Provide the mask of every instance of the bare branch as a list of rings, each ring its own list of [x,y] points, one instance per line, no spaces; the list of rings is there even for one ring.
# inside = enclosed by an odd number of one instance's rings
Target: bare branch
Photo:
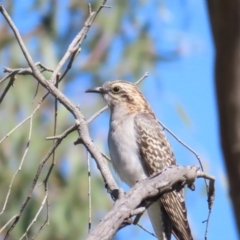
[[[65,75],[71,67],[72,63],[76,56],[79,52],[80,47],[83,41],[86,37],[89,30],[94,20],[100,11],[104,6],[104,5],[106,2],[106,0],[104,0],[102,4],[97,10],[92,12],[91,8],[89,8],[89,16],[86,21],[85,20],[84,26],[81,30],[73,40],[71,44],[69,46],[67,51],[60,61],[58,65],[54,71],[50,79],[50,82],[54,83],[56,78],[57,74],[59,74],[61,69],[71,55],[72,55],[72,57],[68,66],[63,75],[64,77]],[[61,79],[63,78],[62,76]]]
[[[28,226],[25,232],[21,237],[19,240],[21,240],[26,236],[27,236],[28,231],[29,231],[32,226],[36,221],[45,204],[47,200],[48,196],[48,191],[47,191],[40,206],[40,207],[32,221]]]
[[[125,220],[132,216],[131,214],[133,210],[137,210],[138,206],[142,206],[144,200],[150,201],[157,197],[159,197],[166,193],[176,190],[178,191],[186,185],[190,185],[194,182],[197,177],[201,177],[205,178],[210,177],[211,182],[214,182],[214,178],[206,175],[199,171],[197,166],[170,166],[172,167],[165,168],[159,173],[147,179],[141,181],[135,184],[124,196],[117,200],[113,208],[102,220],[90,234],[88,235],[87,240],[112,239],[115,234],[119,229]]]
[[[23,41],[20,35],[18,30],[14,24],[11,18],[8,14],[6,10],[5,9],[1,3],[0,5],[0,11],[6,20],[13,31],[14,34],[25,57],[29,65],[32,70],[34,76],[42,76],[43,79],[43,77],[40,72],[35,65],[33,60],[32,59],[26,47],[25,46]]]
[[[60,144],[62,140],[57,140],[54,145],[51,149],[45,156],[40,163],[38,167],[37,171],[33,180],[27,197],[21,206],[21,207],[18,214],[14,216],[16,216],[14,220],[9,229],[8,229],[6,234],[4,240],[7,239],[10,233],[14,227],[15,227],[19,220],[22,214],[30,199],[32,195],[33,191],[35,188],[36,184],[38,180],[43,167],[47,161],[51,156],[53,152]]]
[[[107,186],[111,191],[118,188],[116,183],[106,163],[102,157],[100,152],[92,142],[88,131],[87,124],[83,116],[78,107],[74,106],[64,95],[64,94],[57,89],[54,85],[50,83],[51,82],[46,80],[36,67],[24,44],[18,31],[11,19],[1,4],[0,6],[0,10],[12,29],[21,48],[25,57],[27,60],[33,72],[33,76],[55,97],[72,113],[79,123],[77,126],[80,137],[83,141],[83,143],[96,161],[105,182],[106,182]],[[91,24],[93,20],[102,7],[101,5],[96,13],[94,17],[89,19]],[[103,5],[104,5],[106,1],[103,1]],[[88,22],[84,24],[90,24]]]
[[[32,71],[31,68],[17,68],[13,69],[8,67],[4,67],[4,72],[12,74],[21,75],[32,75]],[[43,71],[53,72],[53,70],[49,68],[48,68],[41,63],[42,62],[38,62],[34,64],[36,65],[34,66],[39,66],[42,72]]]
[[[48,137],[47,136],[46,140],[61,140],[65,138],[71,133],[76,130],[77,130],[77,125],[74,125],[72,126],[66,130],[60,135]]]
[[[139,224],[136,225],[139,227],[144,231],[156,238],[157,238],[156,235],[149,231],[141,225]]]
[[[43,100],[42,98],[39,103],[30,116],[25,119],[14,128],[6,135],[0,140],[0,144],[12,133],[24,123],[30,119],[30,123],[29,134],[27,145],[23,156],[20,162],[19,168],[18,169],[14,174],[11,180],[9,187],[2,210],[0,213],[0,216],[3,213],[6,207],[8,200],[9,197],[11,192],[12,185],[16,176],[21,169],[27,153],[29,148],[30,141],[32,132],[32,123],[33,117],[37,111],[40,107],[41,104]]]
[[[0,85],[2,83],[13,75],[15,74],[13,73],[11,74],[9,74],[4,77],[0,80]]]
[[[110,158],[110,156],[109,158],[106,154],[102,153],[101,153],[104,158],[110,162],[112,162]]]
[[[14,215],[4,226],[0,229],[0,233],[14,220],[16,219],[17,215]]]
[[[8,67],[4,67],[4,71],[5,73],[9,73],[8,77],[12,75],[12,74],[15,75],[32,75],[32,71],[31,68],[17,68],[13,69]]]
[[[19,168],[17,170],[14,174],[11,180],[7,194],[5,200],[2,210],[0,213],[0,215],[3,213],[6,207],[8,200],[9,197],[11,192],[12,185],[16,176],[19,172],[20,171],[21,171],[22,166],[28,151],[31,138],[32,132],[32,118],[34,113],[33,113],[30,119],[29,135],[25,150],[22,158],[20,162]]]
[[[90,123],[102,113],[109,108],[107,107],[109,106],[106,106],[104,107],[97,112],[91,117],[87,120],[88,125]]]
[[[44,99],[43,98],[41,99],[40,100],[37,106],[31,114],[31,115],[26,118],[15,127],[0,140],[0,144],[8,137],[17,129],[24,123],[33,117],[34,115],[40,107],[41,104]]]
[[[158,123],[162,126],[163,130],[165,130],[171,134],[175,139],[187,149],[194,154],[198,161],[202,171],[204,172],[204,168],[203,167],[202,162],[199,155],[191,148],[181,140],[169,129],[162,123],[159,120]],[[205,238],[206,239],[207,239],[207,235],[209,223],[211,214],[211,210],[213,201],[213,199],[208,199],[209,209],[208,216],[206,221]],[[205,175],[204,179],[206,188],[206,193],[207,191],[208,196],[211,195],[211,192],[207,183],[207,180],[206,182],[207,177]]]
[[[32,225],[36,222],[37,218],[42,210],[46,202],[47,206],[47,216],[46,220],[38,232],[40,232],[47,223],[48,221],[48,213],[49,209],[48,198],[48,180],[53,168],[55,165],[55,152],[56,148],[55,148],[52,153],[52,163],[45,178],[43,182],[45,186],[45,195],[41,205],[39,209],[31,223],[28,226],[25,232],[20,239],[20,240],[24,238],[27,234]],[[55,99],[55,104],[54,121],[54,135],[56,134],[57,124],[57,120],[58,108],[57,99]],[[58,83],[59,81],[57,79],[56,87],[58,87]],[[53,146],[56,144],[56,141],[54,139]],[[35,186],[34,189],[36,188]],[[36,234],[35,236],[37,236]]]
[[[88,151],[87,153],[87,158],[88,174],[88,206],[89,204],[88,208],[89,206],[88,219],[88,233],[90,232],[91,228],[92,221],[91,217],[92,213],[92,208],[91,204],[92,206],[91,199],[91,174],[90,159],[90,155]]]
[[[11,86],[13,86],[13,84],[16,78],[14,74],[12,74],[10,78],[10,80],[8,84],[4,90],[0,98],[0,104],[1,104],[3,100]]]
[[[13,31],[15,36],[24,55],[32,71],[33,76],[37,79],[40,84],[44,87],[56,98],[73,114],[76,119],[79,136],[85,146],[95,160],[105,182],[108,189],[111,192],[116,189],[119,189],[110,171],[106,162],[103,158],[100,151],[96,147],[93,143],[89,135],[87,124],[83,116],[78,107],[74,106],[50,81],[47,81],[35,65],[28,51],[23,42],[18,30],[12,21],[10,17],[2,5],[0,5],[0,11],[6,20]],[[39,165],[37,172],[34,178],[28,195],[26,199],[23,203],[21,207],[19,212],[8,230],[6,234],[5,239],[7,239],[10,233],[15,226],[18,222],[23,212],[31,197],[34,190],[40,174],[44,165],[54,151],[59,145],[63,139],[57,139],[57,140],[52,149],[48,152]],[[90,26],[91,26],[92,22],[104,5],[106,1],[103,1],[103,5],[100,6],[98,10],[91,15],[88,20],[85,24],[85,29],[87,32]],[[52,78],[54,81],[64,61],[62,61],[57,69],[53,72]],[[49,175],[48,174],[46,178],[47,180]],[[80,43],[81,39],[77,42]],[[49,169],[49,173],[52,171]],[[82,36],[86,37],[84,36],[85,32]]]
[[[89,16],[92,12],[91,3],[88,3],[88,10]]]
[[[46,202],[47,215],[46,219],[42,225],[39,229],[37,233],[32,237],[32,240],[36,238],[43,229],[48,225],[49,225],[49,204],[48,199],[47,197]]]
[[[146,78],[148,77],[148,72],[144,72],[146,73],[138,80],[133,84],[137,85]]]
[[[201,159],[200,158],[198,154],[186,144],[181,140],[169,129],[162,123],[159,120],[158,123],[162,126],[163,130],[165,130],[171,134],[176,140],[186,148],[195,155],[200,165],[202,171],[204,171],[204,170]],[[208,184],[207,186],[206,178],[205,181],[207,189],[208,189]]]
[[[0,98],[0,105],[3,100],[6,94],[10,88],[13,84],[15,79],[16,79],[16,75],[33,75],[31,68],[18,68],[14,69],[6,67],[4,68],[4,72],[9,73],[9,74],[0,80],[0,84],[9,78],[10,78],[10,81],[4,91],[1,97]],[[35,65],[40,67],[41,69],[41,73],[45,71],[53,72],[52,71],[52,70],[46,67],[42,64],[39,62],[38,61]],[[37,87],[36,92],[33,99],[36,97],[38,91],[39,85],[39,81]]]

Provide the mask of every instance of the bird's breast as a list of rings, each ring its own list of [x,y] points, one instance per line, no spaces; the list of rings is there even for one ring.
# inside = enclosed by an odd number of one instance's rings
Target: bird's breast
[[[109,132],[108,139],[109,150],[114,169],[123,182],[127,183],[130,186],[132,186],[139,180],[146,178],[146,176],[143,170],[139,156],[139,152],[136,140],[136,135],[135,133],[133,117],[128,115],[128,118],[117,120],[111,119]]]

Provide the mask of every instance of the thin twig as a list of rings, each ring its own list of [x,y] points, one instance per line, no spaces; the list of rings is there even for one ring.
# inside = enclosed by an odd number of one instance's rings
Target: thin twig
[[[4,67],[4,71],[5,73],[9,73],[8,77],[9,76],[13,75],[11,74],[16,75],[32,75],[32,71],[31,68],[17,68],[13,69],[8,67]]]
[[[149,231],[141,225],[140,224],[136,224],[136,225],[149,234],[156,238],[157,238],[156,235]]]
[[[39,215],[43,208],[46,201],[48,197],[48,191],[47,191],[41,204],[38,211],[37,212],[34,218],[28,226],[25,232],[21,237],[19,240],[21,240],[25,237],[32,226],[36,221]]]
[[[53,70],[47,67],[40,62],[37,62],[35,65],[40,67],[43,71],[52,72],[53,72]]]
[[[80,53],[81,49],[80,47],[83,41],[86,37],[89,29],[100,10],[104,7],[107,8],[112,8],[103,4],[107,1],[104,1],[103,3],[96,12],[92,12],[91,6],[90,2],[88,5],[89,9],[89,17],[86,21],[84,27],[75,38],[69,46],[68,50],[67,51],[59,63],[59,64],[53,73],[52,77],[51,77],[50,81],[54,82],[54,80],[57,74],[59,74],[59,72],[62,67],[66,62],[69,57],[71,56],[71,57],[66,68],[64,72],[61,76],[59,80],[59,81],[63,81],[62,80],[71,68],[72,66],[72,64],[78,54]]]
[[[0,80],[0,85],[2,83],[9,78],[16,74],[17,73],[13,72],[12,73],[7,75]]]
[[[4,72],[9,73],[9,74],[0,80],[0,84],[9,78],[15,77],[17,75],[33,75],[33,70],[32,72],[31,68],[19,68],[13,69],[8,67],[4,67]],[[36,65],[34,66],[39,66],[41,69],[41,73],[45,71],[53,72],[54,71],[44,66],[42,63],[38,62],[34,64]],[[13,84],[14,83],[10,81],[3,93],[1,97],[0,98],[0,103],[1,103],[6,94],[9,89]],[[34,100],[38,92],[39,86],[39,82],[38,82],[36,91],[34,95],[33,100]]]
[[[57,74],[59,74],[61,69],[63,66],[67,61],[72,54],[73,54],[72,60],[71,60],[69,65],[65,71],[64,75],[65,75],[71,66],[74,59],[83,41],[86,37],[89,30],[94,20],[100,11],[104,6],[106,2],[106,0],[104,0],[102,4],[97,10],[90,13],[87,20],[85,21],[84,26],[81,30],[73,40],[69,46],[68,49],[60,61],[58,65],[54,71],[50,79],[50,82],[54,83],[56,78]]]
[[[72,104],[70,100],[60,91],[49,81],[47,81],[35,65],[16,27],[12,21],[10,17],[2,5],[0,5],[0,11],[8,23],[12,30],[27,61],[33,72],[33,76],[39,81],[41,85],[47,89],[53,96],[58,98],[58,99],[63,105],[75,118],[78,123],[77,125],[79,136],[83,139],[83,143],[85,146],[91,153],[95,160],[103,178],[109,191],[114,191],[112,190],[118,189],[118,186],[110,171],[105,162],[102,161],[102,157],[99,151],[93,143],[90,137],[87,125],[83,115],[80,110],[76,106]],[[97,12],[98,13],[103,6],[100,6]],[[103,1],[104,4],[107,1]],[[97,13],[95,16],[96,17]]]
[[[58,109],[58,102],[57,98],[55,98],[54,115],[54,129],[53,134],[55,137],[57,129],[57,125],[58,121],[57,123]],[[52,156],[52,164],[54,167],[55,163],[55,151],[54,149]],[[59,80],[59,75],[57,75],[56,88],[58,88]],[[53,146],[56,142],[56,140],[53,140]],[[47,185],[47,181],[46,179],[46,183]]]
[[[0,84],[4,82],[6,80],[12,76],[10,75],[15,75],[13,73],[11,74],[9,74],[5,76],[1,79],[0,80]]]
[[[46,80],[45,78],[39,70],[35,65],[33,60],[28,51],[16,27],[12,21],[10,17],[2,5],[0,5],[0,11],[8,23],[12,30],[26,59],[28,63],[31,68],[33,76],[39,81],[41,85],[47,89],[54,97],[57,97],[60,102],[73,114],[76,119],[79,136],[82,137],[84,144],[88,151],[90,151],[92,155],[96,161],[105,182],[109,190],[112,191],[118,187],[107,166],[103,161],[101,154],[92,142],[90,137],[88,131],[87,125],[84,117],[77,107],[72,104],[63,94],[63,93],[56,88],[51,82]],[[15,227],[18,222],[20,218],[32,195],[34,189],[41,173],[43,167],[46,162],[52,154],[54,150],[58,147],[62,140],[58,139],[55,144],[53,148],[49,151],[40,163],[37,170],[27,197],[23,203],[16,217],[7,232],[4,239],[8,238],[11,231]],[[91,24],[89,24],[97,15],[102,8],[103,8],[106,1],[103,1],[103,3],[95,13],[94,11],[94,16],[90,16],[88,20],[85,24],[86,29],[88,30]],[[59,70],[55,71],[55,75],[57,76]],[[54,81],[56,77],[53,78],[54,73],[52,76]],[[83,33],[84,38],[87,37]]]
[[[51,156],[54,151],[60,144],[63,139],[66,138],[69,133],[69,129],[66,130],[66,131],[61,134],[61,138],[57,139],[57,140],[52,148],[45,156],[40,163],[37,170],[27,197],[23,203],[18,214],[16,215],[14,221],[8,230],[5,236],[4,240],[8,238],[9,234],[11,231],[15,226],[19,220],[21,216],[21,215],[30,199],[34,189],[35,189],[36,185],[37,182],[43,167],[47,161]],[[46,178],[45,177],[44,183],[46,183],[51,170],[49,170],[49,171]]]
[[[13,220],[17,217],[17,216],[18,215],[15,215],[13,216],[12,217],[0,230],[0,234]]]
[[[31,115],[26,118],[15,127],[0,140],[0,144],[7,138],[17,129],[24,123],[33,117],[33,116],[37,111],[40,107],[41,104],[44,99],[43,97],[42,100],[41,98],[37,106],[31,114]]]
[[[57,140],[62,139],[66,137],[71,133],[76,130],[77,130],[77,127],[78,126],[74,125],[70,127],[61,134],[60,135],[47,137],[46,136],[46,140]]]
[[[11,28],[22,51],[32,71],[32,75],[37,79],[40,80],[40,79],[42,80],[41,85],[46,80],[38,69],[34,62],[25,45],[21,37],[17,28],[13,22],[11,18],[1,3],[0,5],[0,11],[7,22]]]
[[[202,172],[204,172],[204,168],[203,167],[202,162],[198,154],[191,148],[181,140],[170,130],[162,123],[159,121],[158,121],[159,123],[163,128],[165,130],[171,134],[175,139],[187,149],[194,154],[198,161],[201,168]],[[206,220],[203,222],[206,222],[205,236],[205,240],[207,239],[207,236],[209,224],[211,213],[211,207],[210,205],[213,203],[209,201],[209,209],[208,216]],[[209,187],[206,178],[203,178],[205,183],[206,189],[207,194],[209,195]]]
[[[13,69],[8,67],[4,67],[4,72],[6,73],[18,75],[33,75],[32,69],[28,67],[29,68],[17,68]],[[35,64],[36,68],[38,65],[41,71],[42,72],[46,71],[49,72],[53,72],[53,70],[48,68],[41,63],[42,62],[36,62]]]
[[[103,153],[101,153],[102,155],[107,161],[112,162],[110,158],[111,157],[109,157]]]
[[[10,227],[7,231],[6,236],[5,234],[4,240],[6,240],[8,237],[13,228],[15,227],[19,220],[22,214],[30,199],[32,195],[33,191],[35,188],[37,182],[41,173],[43,167],[47,161],[51,156],[54,150],[58,147],[62,140],[58,139],[55,144],[51,149],[45,156],[40,163],[38,167],[37,171],[33,180],[28,194],[27,197],[21,206],[21,207],[18,214],[17,213],[16,217]]]
[[[24,123],[30,119],[30,128],[28,140],[27,146],[26,148],[18,169],[13,176],[10,183],[7,195],[6,196],[4,204],[2,209],[0,215],[4,212],[8,201],[9,196],[10,196],[12,185],[17,174],[21,169],[22,165],[28,150],[29,146],[30,139],[31,137],[32,127],[32,123],[33,117],[37,111],[40,107],[41,104],[44,99],[43,97],[39,102],[37,106],[34,110],[29,117],[26,118],[21,122],[7,134],[0,140],[0,144],[1,143],[11,134]],[[17,216],[16,214],[15,216]]]
[[[92,217],[92,210],[91,195],[91,173],[90,158],[90,154],[87,150],[87,159],[88,175],[88,204],[89,208],[88,211],[89,209],[88,216],[88,233],[90,232],[91,228],[92,220],[91,215]]]
[[[107,0],[103,0],[102,4],[100,6],[97,10],[96,13],[96,15],[95,18],[97,15],[101,10],[103,8],[108,7],[104,4],[108,1]]]
[[[36,108],[35,111],[31,116],[30,121],[29,133],[28,140],[26,145],[26,149],[25,150],[22,158],[20,162],[19,168],[17,170],[14,174],[11,180],[7,194],[5,200],[2,210],[0,213],[0,215],[4,213],[8,200],[8,199],[10,195],[13,183],[17,174],[21,171],[23,163],[28,152],[32,133],[32,121],[33,115],[37,110]]]
[[[36,189],[40,187],[42,184],[43,186],[43,182],[42,182],[38,184],[37,184],[34,189]]]
[[[200,158],[198,154],[186,144],[181,140],[169,129],[162,123],[159,120],[158,123],[162,126],[163,130],[165,130],[171,134],[177,141],[191,152],[195,155],[200,165],[202,171],[204,172],[204,169]],[[207,191],[208,189],[208,185],[206,179],[204,179],[205,180]]]
[[[7,138],[17,129],[24,123],[30,119],[31,118],[31,114],[30,116],[26,118],[21,122],[14,128],[8,133],[0,140],[0,144]]]
[[[109,106],[106,106],[104,107],[98,111],[92,116],[87,120],[87,124],[89,124],[90,123],[102,113],[109,108],[107,107]]]
[[[208,194],[208,208],[209,210],[207,219],[204,221],[202,222],[205,223],[206,221],[206,226],[204,238],[207,240],[208,229],[209,227],[210,218],[212,210],[214,200],[215,196],[215,179],[214,177],[203,172],[198,172],[198,178],[201,177],[202,177],[209,180],[209,186],[207,194]]]
[[[207,240],[207,237],[209,224],[211,212],[211,210],[209,210],[207,219],[204,221],[202,222],[205,223],[206,221],[206,227],[204,237],[205,240]]]
[[[15,75],[33,75],[33,73],[31,69],[32,68],[17,68],[13,69],[8,67],[4,67],[4,71],[5,73],[9,73],[0,80],[0,84],[2,83],[9,78]],[[34,66],[39,66],[41,68],[41,72],[47,71],[52,72],[54,71],[46,67],[42,64],[43,63],[38,62],[34,64],[36,65]]]
[[[52,156],[52,162],[50,166],[47,174],[43,182],[45,187],[45,201],[47,201],[47,218],[45,222],[43,224],[41,228],[40,226],[39,233],[47,223],[48,219],[49,204],[48,203],[48,180],[53,168],[54,167],[56,163],[55,158],[55,153],[56,147],[53,151]],[[58,102],[56,97],[55,99],[55,103],[54,120],[54,133],[52,134],[56,135],[57,128],[57,124],[58,106]],[[39,210],[38,214],[36,215],[35,220],[36,222],[36,219],[43,207],[44,203],[43,201],[40,209]],[[58,81],[59,75],[57,75],[57,78],[56,87],[58,87],[59,79]],[[54,140],[53,143],[53,148],[56,143],[56,140]],[[43,184],[41,183],[36,187],[34,189]],[[29,225],[29,229],[31,226],[32,225]],[[25,233],[27,233],[28,229],[27,230]],[[24,234],[22,237],[25,236]]]
[[[45,138],[48,140],[54,140],[52,139],[56,140],[60,141],[60,142],[64,139],[72,132],[75,130],[76,130],[76,126],[75,125],[71,127],[66,130],[60,135],[52,137]],[[46,179],[44,181],[40,183],[36,186],[34,187],[37,188],[43,184]],[[56,142],[55,143],[56,145]]]
[[[11,86],[13,86],[13,84],[16,78],[14,74],[12,76],[11,74],[10,80],[8,84],[4,90],[0,98],[0,104],[1,104],[3,100]]]
[[[88,10],[89,16],[92,12],[91,5],[91,3],[88,3]]]
[[[78,54],[80,53],[81,49],[82,48],[78,47],[74,50],[73,51],[71,57],[66,68],[64,72],[61,76],[59,80],[59,82],[62,81],[62,80],[71,68],[72,66],[72,64]]]
[[[43,182],[45,186],[45,195],[44,200],[43,200],[40,208],[32,222],[29,225],[26,231],[23,235],[20,240],[26,235],[30,228],[36,220],[38,216],[42,210],[45,203],[46,201],[47,205],[47,216],[46,220],[40,228],[38,232],[40,232],[47,223],[48,219],[49,204],[48,203],[48,180],[51,172],[55,164],[55,150],[54,148],[52,155],[52,163],[46,176],[46,177]],[[55,99],[55,103],[54,120],[54,133],[52,134],[56,135],[57,125],[58,106],[58,102],[56,97]],[[60,75],[57,75],[57,78],[56,87],[58,87],[58,82],[59,84],[58,77]],[[53,143],[53,148],[56,143],[56,140],[54,140]],[[34,190],[36,188],[35,186]]]
[[[48,225],[49,225],[49,207],[50,205],[48,201],[48,197],[46,200],[47,215],[46,219],[35,235],[31,238],[31,240],[35,239],[44,228]]]
[[[35,93],[33,97],[32,103],[33,102],[37,95],[39,90],[40,83],[38,82],[37,81],[37,85]]]
[[[159,123],[163,128],[165,130],[171,134],[175,139],[187,149],[194,154],[198,161],[200,165],[202,171],[204,172],[204,168],[203,167],[202,162],[198,154],[186,144],[181,140],[169,129],[162,123],[159,121],[158,121]],[[209,187],[205,178],[204,179],[206,187],[206,190],[208,194],[209,188]],[[210,210],[209,212],[208,216],[209,214],[210,215]],[[210,218],[210,216],[209,215],[208,219]],[[207,225],[208,227],[208,224]]]
[[[137,85],[146,78],[148,77],[148,72],[144,72],[146,73],[138,80],[133,84]]]

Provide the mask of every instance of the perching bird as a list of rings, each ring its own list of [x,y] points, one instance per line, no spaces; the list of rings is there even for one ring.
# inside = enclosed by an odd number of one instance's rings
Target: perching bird
[[[101,87],[87,90],[86,92],[93,92],[101,94],[109,107],[111,112],[110,123],[110,127],[108,137],[108,142],[110,154],[114,169],[120,178],[131,187],[138,181],[146,178],[160,171],[166,166],[175,165],[176,163],[172,149],[149,104],[134,84],[120,80],[108,81]],[[172,234],[179,240],[189,240],[193,239],[187,218],[187,213],[183,196],[183,191],[178,192],[174,191],[173,192],[165,194],[157,201],[152,204],[148,209],[148,214],[152,223],[155,233],[159,239],[170,240]]]

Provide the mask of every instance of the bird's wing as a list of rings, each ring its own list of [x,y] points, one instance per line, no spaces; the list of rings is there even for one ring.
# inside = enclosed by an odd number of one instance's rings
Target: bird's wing
[[[138,147],[142,165],[146,174],[150,176],[157,172],[161,170],[166,166],[175,165],[176,163],[174,155],[170,145],[163,131],[154,116],[144,113],[137,113],[134,118],[134,125],[137,135]],[[162,212],[167,214],[166,219],[169,218],[172,223],[172,229],[170,229],[174,235],[178,240],[189,240],[193,239],[187,218],[187,213],[182,190],[178,192],[174,191],[170,193],[164,194],[160,199],[162,205],[165,211]],[[169,231],[169,226],[164,228]],[[169,235],[168,231],[165,235]]]

